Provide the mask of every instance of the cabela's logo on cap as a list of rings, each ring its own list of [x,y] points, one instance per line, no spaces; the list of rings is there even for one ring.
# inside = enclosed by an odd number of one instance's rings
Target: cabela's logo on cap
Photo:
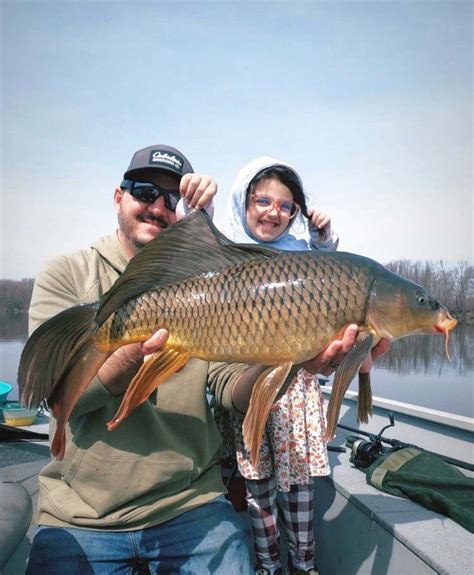
[[[154,165],[160,164],[165,165],[178,172],[181,173],[183,168],[183,158],[182,158],[176,154],[163,150],[157,150],[152,150],[150,154],[149,164]]]

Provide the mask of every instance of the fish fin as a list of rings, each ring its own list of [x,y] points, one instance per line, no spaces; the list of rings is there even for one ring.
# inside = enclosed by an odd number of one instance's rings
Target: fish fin
[[[362,423],[367,424],[369,415],[372,416],[373,412],[372,405],[372,394],[370,377],[370,373],[359,373],[358,407],[357,420]]]
[[[272,406],[293,365],[291,362],[286,362],[274,367],[272,367],[262,373],[258,378],[253,387],[249,405],[242,427],[244,441],[250,452],[250,456],[252,465],[257,466],[259,461],[260,452],[265,426]]]
[[[334,437],[339,416],[341,405],[347,388],[370,351],[373,345],[374,337],[372,333],[365,331],[361,331],[357,336],[354,346],[351,350],[345,357],[336,371],[332,387],[332,391],[328,406],[327,415],[327,427],[325,437],[328,442]]]
[[[156,289],[198,275],[220,270],[250,259],[275,257],[279,254],[278,250],[258,245],[235,244],[228,239],[217,229],[204,211],[196,210],[188,216],[164,230],[154,239],[143,247],[137,255],[131,259],[125,270],[107,293],[103,296],[96,318],[98,327],[117,309],[127,300],[151,289]]]
[[[107,425],[108,430],[111,431],[116,427],[137,407],[146,400],[155,389],[186,364],[189,359],[189,355],[169,347],[165,347],[151,355],[151,356],[142,366],[130,383],[115,416]]]
[[[89,304],[70,308],[61,312],[40,325],[29,337],[24,347],[20,360],[17,378],[21,403],[28,408],[37,407],[44,398],[50,398],[61,381],[72,357],[80,346],[91,337],[94,317],[98,304]]]

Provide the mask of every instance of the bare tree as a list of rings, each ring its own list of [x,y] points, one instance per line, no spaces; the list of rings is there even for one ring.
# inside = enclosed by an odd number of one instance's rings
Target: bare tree
[[[18,313],[27,312],[31,298],[34,281],[32,278],[25,278],[19,281],[10,279],[0,280],[0,311],[11,313]]]

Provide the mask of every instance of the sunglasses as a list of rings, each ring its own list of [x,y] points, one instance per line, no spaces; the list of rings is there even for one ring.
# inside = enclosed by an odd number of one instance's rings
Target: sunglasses
[[[137,182],[128,180],[123,180],[120,186],[121,189],[127,191],[137,200],[150,204],[156,201],[159,197],[163,197],[165,207],[170,210],[175,211],[180,198],[179,192],[165,189],[154,184],[150,183]]]
[[[275,208],[278,212],[282,213],[291,219],[296,216],[300,208],[300,206],[295,202],[291,200],[285,200],[281,201],[275,200],[269,196],[262,194],[252,193],[251,196],[252,201],[256,208],[258,210],[262,212]]]

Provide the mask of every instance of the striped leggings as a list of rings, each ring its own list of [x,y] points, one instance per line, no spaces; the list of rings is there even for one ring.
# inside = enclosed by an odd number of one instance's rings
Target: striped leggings
[[[276,480],[272,477],[260,480],[246,480],[247,502],[254,538],[255,551],[259,566],[266,568],[272,573],[281,566],[279,542],[280,536],[278,524],[278,508],[282,511],[282,519],[288,540],[289,550],[294,567],[304,570],[308,570],[314,567],[313,503],[313,485],[291,485],[289,492],[279,492],[278,503],[277,498]]]

